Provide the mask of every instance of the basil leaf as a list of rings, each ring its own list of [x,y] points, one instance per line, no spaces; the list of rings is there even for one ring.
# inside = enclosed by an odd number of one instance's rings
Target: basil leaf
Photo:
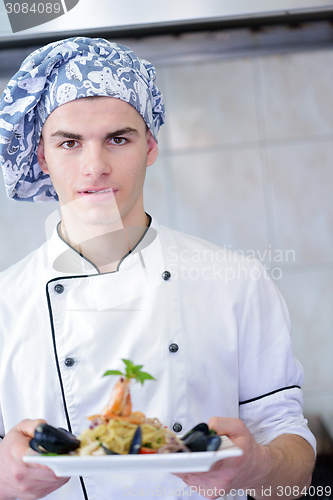
[[[103,376],[114,375],[119,375],[123,376],[123,373],[117,370],[109,370],[105,372]]]

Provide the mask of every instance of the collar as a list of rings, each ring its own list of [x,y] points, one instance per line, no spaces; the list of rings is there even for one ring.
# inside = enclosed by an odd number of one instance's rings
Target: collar
[[[101,274],[94,263],[82,255],[65,241],[60,235],[58,230],[60,222],[59,219],[48,241],[48,256],[56,276],[72,275],[81,276]],[[162,256],[162,252],[159,240],[159,226],[156,220],[150,217],[150,223],[143,235],[129,252],[122,256],[115,256],[119,261],[116,271],[107,274],[111,274],[115,272],[128,270],[137,265],[147,268],[146,261],[149,262],[153,254],[157,252],[158,258],[154,257],[153,260],[160,268]],[[128,231],[137,231],[137,228],[127,228]],[[125,231],[121,229],[124,237],[125,237]]]

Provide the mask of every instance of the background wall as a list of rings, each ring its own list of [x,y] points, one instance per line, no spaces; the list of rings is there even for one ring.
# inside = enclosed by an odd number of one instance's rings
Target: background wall
[[[160,155],[155,164],[148,169],[145,193],[147,210],[163,224],[248,254],[252,253],[267,266],[286,300],[291,314],[295,355],[304,365],[306,376],[304,385],[305,411],[309,414],[321,414],[333,429],[333,337],[332,333],[333,317],[333,207],[331,202],[333,189],[333,49],[245,55],[225,58],[223,54],[201,51],[200,57],[162,59],[151,57],[157,68],[159,86],[166,98],[167,122],[160,131]],[[1,237],[0,269],[4,269],[45,240],[44,220],[55,209],[55,205],[37,205],[7,201],[2,183],[0,187]],[[146,56],[144,47],[137,41],[130,44],[139,55]],[[180,51],[190,38],[176,40]],[[0,84],[3,88],[10,75],[1,75]]]

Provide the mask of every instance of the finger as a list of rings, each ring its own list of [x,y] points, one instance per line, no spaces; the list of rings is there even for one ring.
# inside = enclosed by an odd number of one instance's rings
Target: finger
[[[34,435],[36,427],[42,423],[45,423],[45,421],[41,419],[30,420],[27,419],[23,420],[12,429],[13,432],[16,437],[15,440],[15,446],[12,446],[11,454],[16,463],[23,464],[22,459],[23,456],[26,455],[29,449],[29,441]]]
[[[208,424],[209,428],[215,431],[219,436],[225,435],[231,438],[231,439],[239,436],[244,434],[244,424],[240,419],[223,417],[213,417],[209,419]]]
[[[31,462],[27,463],[26,462],[22,462],[26,468],[37,469],[40,471],[47,471],[47,473],[51,478],[52,476],[57,479],[62,476],[56,476],[54,472],[50,468],[43,464],[35,463]],[[40,456],[40,454],[36,452],[32,452],[32,455]],[[41,474],[41,472],[37,473],[40,474]],[[31,456],[30,452],[29,455],[30,456]],[[69,476],[65,476],[66,478]]]
[[[207,477],[207,472],[195,472],[191,473],[173,473],[171,474],[179,478],[186,482],[192,478],[194,477],[198,477],[202,476],[203,477]]]
[[[191,491],[200,491],[200,495],[209,498],[216,498],[216,489],[225,492],[225,490],[223,487],[223,479],[215,473],[208,472],[184,473],[178,473],[172,474],[183,480],[186,485],[193,489]]]
[[[173,473],[171,474],[181,479],[185,482],[186,482],[186,479],[188,475],[188,473]]]
[[[46,423],[46,421],[42,419],[36,419],[32,420],[28,419],[23,419],[15,428],[16,430],[24,435],[32,438],[34,435],[36,427],[41,424]]]
[[[22,462],[21,466],[25,468],[21,468],[22,474],[29,478],[29,481],[36,481],[40,484],[44,483],[54,483],[59,482],[60,479],[68,481],[69,477],[62,478],[55,475],[55,474],[51,469],[46,466],[41,464],[27,463]]]
[[[46,465],[34,463],[27,463],[23,462],[26,467],[29,468],[42,470],[51,471],[53,475],[54,474],[52,470],[48,467]]]

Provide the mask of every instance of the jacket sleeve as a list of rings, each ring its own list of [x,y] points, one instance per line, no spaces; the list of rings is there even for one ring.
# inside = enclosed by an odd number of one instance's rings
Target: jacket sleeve
[[[308,427],[302,411],[303,400],[301,386],[304,379],[303,368],[293,355],[291,345],[291,336],[290,319],[285,302],[277,288],[261,264],[256,260],[251,275],[244,312],[239,331],[239,381],[240,417],[260,444],[267,444],[279,435],[287,433],[301,436],[309,442],[315,450],[316,445],[314,437]]]

